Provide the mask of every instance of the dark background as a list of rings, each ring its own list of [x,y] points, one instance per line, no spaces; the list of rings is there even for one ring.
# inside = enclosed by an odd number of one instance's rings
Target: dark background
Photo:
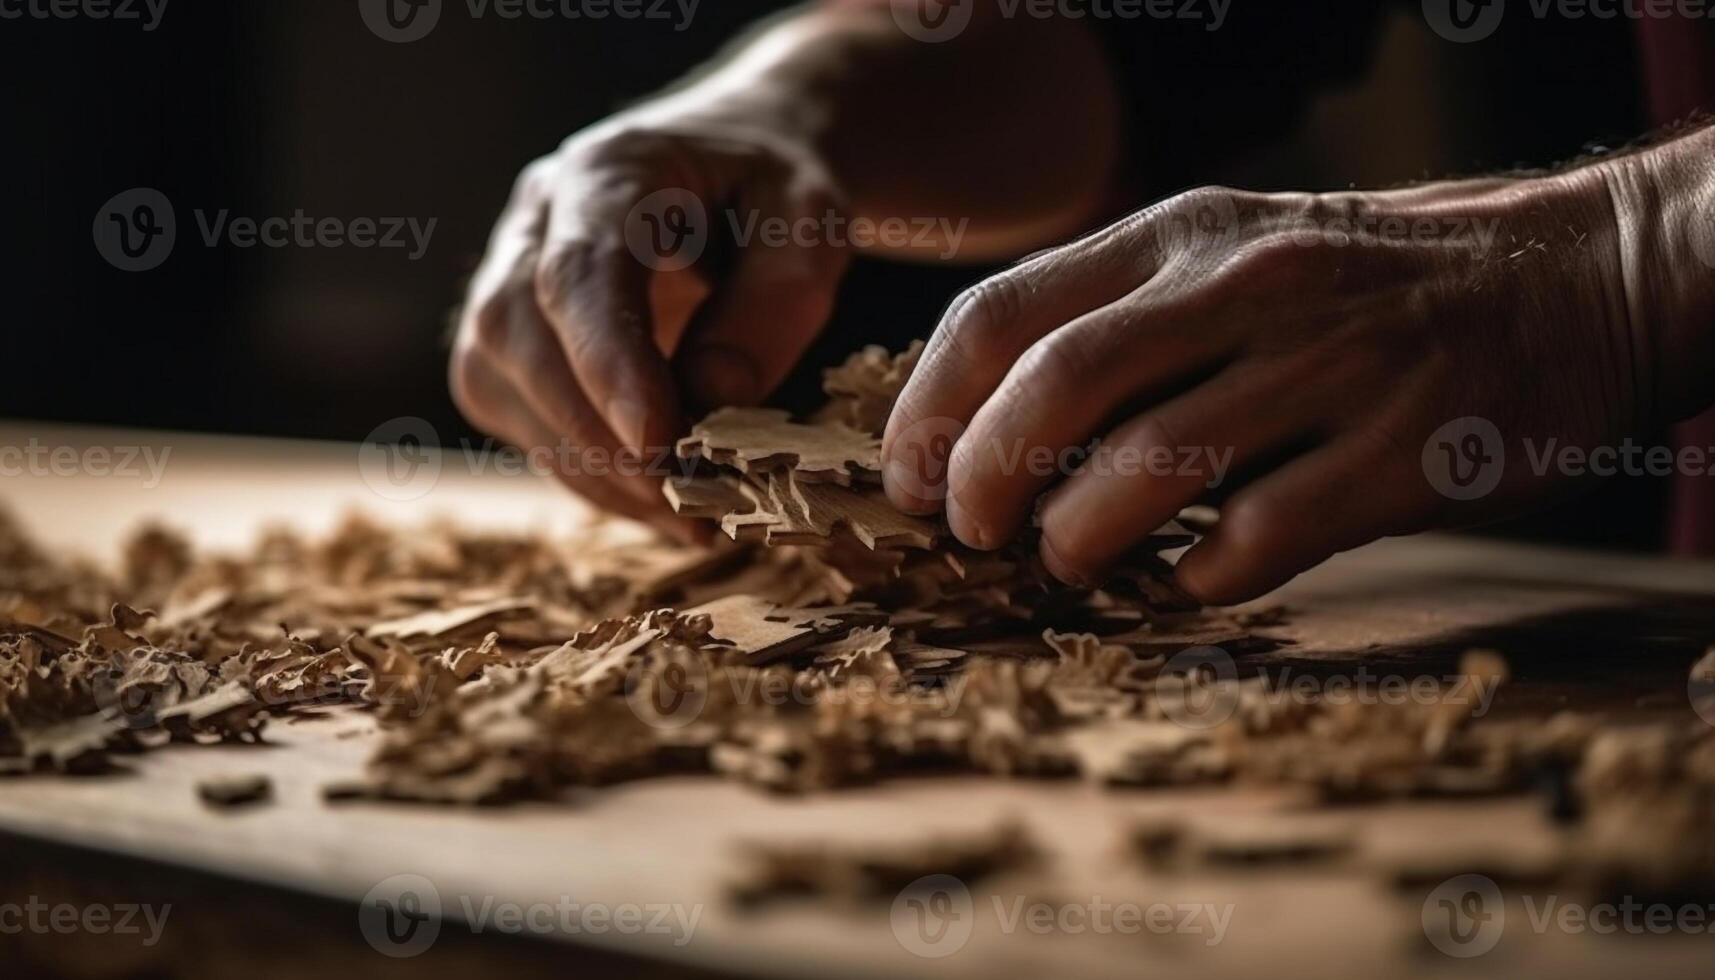
[[[447,322],[518,168],[579,128],[658,88],[714,54],[749,22],[789,5],[765,0],[702,0],[688,31],[663,22],[472,19],[462,0],[447,0],[438,27],[420,42],[388,44],[364,27],[355,0],[170,0],[159,28],[86,20],[0,20],[7,303],[0,417],[352,440],[396,415],[422,415],[449,440],[468,431],[444,391]],[[1229,137],[1272,129],[1232,105],[1179,114],[1193,131],[1150,135],[1186,171],[1259,188],[1363,186],[1553,162],[1644,132],[1632,34],[1627,24],[1509,21],[1490,42],[1459,47],[1429,38],[1403,3],[1390,27],[1361,43],[1371,49],[1365,84],[1312,106],[1291,137],[1237,160],[1201,161],[1202,125]],[[204,247],[192,212],[227,209],[235,216],[406,217],[438,220],[427,252],[418,262],[393,249]],[[858,334],[896,345],[901,335],[926,334],[951,294],[983,270],[907,268],[860,263],[846,287],[841,316]],[[110,267],[94,249],[90,226],[112,195],[138,186],[159,188],[176,206],[177,248],[159,269],[130,274]],[[1650,547],[1659,529],[1659,484],[1630,480],[1515,532]],[[1306,71],[1303,51],[1288,37],[1243,56],[1263,86],[1295,85]],[[1162,79],[1159,97],[1192,104],[1211,90],[1182,76]],[[796,388],[814,384],[814,370],[844,351],[816,351]],[[1140,180],[1147,197],[1178,190]]]

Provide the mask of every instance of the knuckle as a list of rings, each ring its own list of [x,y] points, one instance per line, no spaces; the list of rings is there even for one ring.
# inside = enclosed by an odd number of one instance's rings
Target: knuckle
[[[1125,442],[1145,451],[1160,449],[1176,450],[1179,446],[1179,435],[1174,426],[1170,423],[1158,412],[1152,412],[1139,419],[1126,435]]]
[[[587,134],[575,134],[562,144],[562,152],[566,157],[594,166],[632,166],[645,163],[668,150],[672,141],[668,136],[656,130],[634,126],[629,126],[612,131],[593,139]]]
[[[538,158],[527,164],[520,172],[514,183],[509,200],[514,207],[544,200],[550,195],[554,177],[562,163],[558,157],[550,155]]]
[[[536,300],[546,310],[551,310],[564,303],[595,280],[601,261],[599,250],[591,243],[579,241],[559,243],[546,252],[536,265],[533,282]]]
[[[1036,379],[1038,388],[1047,387],[1058,388],[1080,384],[1102,370],[1109,355],[1114,324],[1093,323],[1057,330],[1031,346],[1019,360],[1020,375]]]
[[[1241,282],[1250,290],[1265,290],[1279,287],[1307,272],[1318,263],[1318,249],[1295,240],[1291,234],[1284,232],[1273,232],[1240,244],[1223,263],[1215,278],[1220,280]]]
[[[511,301],[502,294],[494,294],[477,300],[467,320],[469,337],[472,344],[482,350],[498,354],[508,349],[511,343],[512,325],[513,320]]]
[[[1019,320],[1024,308],[1022,290],[1014,275],[1004,273],[985,280],[963,292],[955,302],[948,320],[947,339],[948,350],[959,360],[972,365],[985,364],[997,359],[1011,360],[1015,352],[1007,341],[1008,328]]]
[[[1171,199],[1171,206],[1178,208],[1200,208],[1221,205],[1234,202],[1239,192],[1232,188],[1221,185],[1202,185],[1182,192]]]
[[[488,429],[488,407],[482,390],[485,368],[480,354],[470,346],[460,344],[453,352],[448,363],[448,381],[450,394],[455,406],[466,419],[480,428]]]

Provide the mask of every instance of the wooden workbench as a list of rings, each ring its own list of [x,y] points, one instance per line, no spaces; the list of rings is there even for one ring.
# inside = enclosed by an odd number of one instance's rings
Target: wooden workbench
[[[314,720],[271,724],[267,746],[171,748],[125,761],[131,775],[85,778],[36,777],[0,783],[0,905],[27,895],[174,905],[159,945],[62,935],[0,935],[0,960],[88,975],[228,975],[240,965],[270,975],[583,971],[846,976],[1149,975],[1167,971],[1203,976],[1450,975],[1457,971],[1567,978],[1615,975],[1706,976],[1715,946],[1708,936],[1618,937],[1535,929],[1520,895],[1507,894],[1507,927],[1494,951],[1467,961],[1437,953],[1422,927],[1423,894],[1391,890],[1367,862],[1471,845],[1525,856],[1554,842],[1539,800],[1516,799],[1311,811],[1267,791],[1106,791],[1082,783],[930,778],[786,800],[711,778],[668,778],[569,794],[564,803],[479,811],[323,802],[321,786],[354,775],[373,745],[374,725],[362,713],[340,712]],[[1444,537],[1387,542],[1341,557],[1270,598],[1294,610],[1282,633],[1298,643],[1268,656],[1272,665],[1325,674],[1362,662],[1374,673],[1447,675],[1463,649],[1481,644],[1505,651],[1516,674],[1496,713],[1575,707],[1621,715],[1693,717],[1685,684],[1687,667],[1715,636],[1715,566],[1594,555]],[[382,498],[364,485],[356,447],[10,425],[0,427],[0,445],[144,445],[170,450],[160,479],[41,474],[0,476],[0,498],[48,543],[107,558],[124,531],[145,517],[160,517],[211,548],[240,548],[268,521],[321,530],[353,506],[399,523],[444,513],[481,527],[567,529],[582,518],[563,492],[534,478],[471,475],[456,452],[446,456],[433,491],[405,503]],[[990,827],[1007,816],[1022,820],[1050,853],[1045,872],[981,882],[971,890],[972,935],[949,956],[925,958],[890,907],[836,908],[808,902],[739,912],[723,898],[742,840],[895,841]],[[1354,837],[1365,860],[1315,871],[1148,873],[1125,856],[1121,835],[1129,820],[1177,814],[1197,825],[1333,825]],[[689,937],[552,931],[527,941],[463,927],[464,907],[562,902],[677,906],[699,916]],[[1159,935],[1007,931],[1005,912],[1019,899],[1086,906],[1093,902],[1205,906],[1231,910],[1224,931]],[[363,941],[357,903],[379,883],[402,873],[429,879],[448,917],[436,943],[415,959],[384,958]],[[203,807],[194,786],[209,775],[259,772],[273,778],[275,802],[227,814]]]

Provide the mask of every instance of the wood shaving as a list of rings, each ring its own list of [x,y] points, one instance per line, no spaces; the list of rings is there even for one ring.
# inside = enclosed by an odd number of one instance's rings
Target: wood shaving
[[[904,888],[928,875],[951,875],[968,885],[995,875],[1032,869],[1039,863],[1042,853],[1020,823],[1004,822],[987,831],[931,837],[903,844],[874,844],[841,850],[822,843],[792,844],[759,840],[742,845],[743,874],[729,885],[728,896],[738,906],[750,908],[788,898],[814,898],[856,905],[892,901]]]
[[[115,572],[46,554],[0,511],[0,773],[101,773],[159,745],[262,740],[269,721],[338,706],[373,712],[382,736],[362,778],[326,789],[329,799],[387,799],[467,805],[559,798],[569,789],[679,773],[715,774],[775,793],[808,793],[928,772],[1090,780],[1118,791],[1241,783],[1289,787],[1330,808],[1402,799],[1530,793],[1552,771],[1575,800],[1577,862],[1588,880],[1664,887],[1715,878],[1715,728],[1698,722],[1625,727],[1586,717],[1478,719],[1467,697],[1390,705],[1271,694],[1247,659],[1279,644],[1263,632],[1289,614],[1201,610],[1171,584],[1171,558],[1218,518],[1191,511],[1153,537],[1100,591],[1065,589],[1039,566],[1032,530],[1001,552],[966,550],[941,527],[891,512],[875,491],[879,427],[912,359],[866,351],[829,377],[830,405],[801,424],[776,413],[716,413],[682,447],[701,469],[665,490],[685,514],[732,524],[741,540],[703,549],[673,545],[624,522],[597,522],[571,539],[474,533],[444,523],[394,530],[354,516],[321,540],[273,529],[242,556],[200,555],[169,529],[148,526],[128,541]],[[1303,843],[1250,841],[1199,850],[1199,860],[1271,865],[1318,859]],[[872,889],[803,856],[781,860],[820,894]],[[1191,647],[1217,647],[1234,661],[1232,677],[1173,670],[1173,657]],[[1473,652],[1462,665],[1468,683],[1501,684],[1507,667],[1496,653]],[[1693,692],[1715,683],[1714,653],[1692,670]],[[1213,705],[1222,709],[1209,724],[1184,724]],[[897,872],[945,862],[895,860]]]

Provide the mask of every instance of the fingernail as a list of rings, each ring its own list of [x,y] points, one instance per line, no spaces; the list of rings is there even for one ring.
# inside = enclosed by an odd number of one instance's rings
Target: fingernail
[[[686,371],[694,395],[710,408],[753,405],[762,398],[760,370],[750,356],[734,348],[719,345],[700,348],[687,356]]]
[[[615,434],[625,447],[646,455],[648,450],[645,444],[647,415],[641,403],[634,399],[623,397],[615,397],[608,402],[606,417]]]
[[[883,468],[884,481],[890,498],[898,508],[909,513],[928,514],[935,512],[948,497],[948,480],[951,453],[959,432],[952,424],[939,424],[937,420],[915,423],[890,441],[886,447]]]
[[[972,518],[958,503],[956,498],[949,498],[946,505],[948,522],[956,537],[970,547],[985,551],[994,550],[1000,546],[999,536],[984,524]]]
[[[1039,552],[1044,564],[1048,571],[1061,581],[1079,588],[1092,588],[1094,584],[1089,577],[1078,571],[1065,561],[1054,548],[1049,535],[1044,534],[1041,538]]]
[[[890,454],[883,463],[883,476],[884,488],[889,499],[897,509],[909,514],[920,515],[930,515],[938,511],[945,496],[945,484],[929,485],[908,461]]]

